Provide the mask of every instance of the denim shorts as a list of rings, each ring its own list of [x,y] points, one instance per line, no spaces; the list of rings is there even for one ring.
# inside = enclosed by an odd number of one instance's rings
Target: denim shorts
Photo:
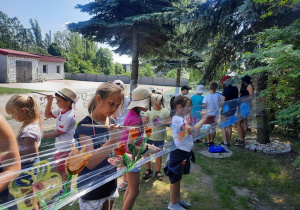
[[[160,141],[155,141],[148,139],[147,142],[148,144],[153,145],[159,148],[163,149],[164,145],[164,140]]]
[[[140,172],[141,171],[141,167],[140,166],[133,169],[130,171],[128,172]]]
[[[24,187],[31,186],[33,184],[33,180],[32,176],[28,174],[23,172],[16,178],[15,183],[18,187]],[[31,171],[33,166],[41,160],[38,158],[35,159],[35,160],[31,162],[23,163],[21,164],[21,168],[22,170],[26,170]],[[37,169],[34,170],[34,175],[38,174],[37,173]],[[25,180],[29,181],[29,183],[24,181]]]

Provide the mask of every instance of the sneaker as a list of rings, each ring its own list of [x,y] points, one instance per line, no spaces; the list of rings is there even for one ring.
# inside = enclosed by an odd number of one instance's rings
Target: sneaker
[[[228,148],[230,145],[231,144],[227,144],[223,142],[217,146],[220,146],[224,148]]]
[[[186,209],[182,207],[179,203],[179,202],[175,204],[173,204],[170,202],[168,206],[168,209],[171,210],[184,210]]]
[[[120,192],[121,191],[126,191],[127,187],[128,187],[128,183],[124,181],[121,182],[124,184],[124,187],[120,187],[122,186],[118,185],[117,188]]]
[[[182,207],[187,208],[191,207],[192,205],[189,203],[183,200],[182,200],[178,202]]]

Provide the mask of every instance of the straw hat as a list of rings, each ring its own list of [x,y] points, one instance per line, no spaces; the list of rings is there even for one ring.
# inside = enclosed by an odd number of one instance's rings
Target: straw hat
[[[74,92],[69,88],[66,87],[62,89],[57,91],[56,94],[57,94],[62,97],[66,99],[67,100],[71,101],[73,104],[75,101],[77,96],[75,92]]]
[[[161,101],[161,100],[163,96],[164,95],[160,94],[153,93],[151,96],[151,101],[152,105],[154,105],[158,102]]]
[[[150,99],[152,92],[148,89],[150,88],[142,87],[138,87],[132,91],[132,100],[129,105],[127,109],[131,109],[135,107],[140,107],[144,108],[149,109]]]
[[[200,94],[205,92],[206,90],[204,85],[198,85],[196,88],[196,89],[195,93],[199,93]]]

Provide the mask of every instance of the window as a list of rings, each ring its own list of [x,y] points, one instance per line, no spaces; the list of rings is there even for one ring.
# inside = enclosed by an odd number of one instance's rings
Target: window
[[[57,73],[60,74],[60,66],[57,66]]]
[[[43,65],[43,73],[46,73],[47,75],[47,65]]]

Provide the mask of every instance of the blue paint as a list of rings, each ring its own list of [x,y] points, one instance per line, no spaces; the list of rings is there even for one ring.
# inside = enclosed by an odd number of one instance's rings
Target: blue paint
[[[227,104],[226,103],[223,107],[223,113],[229,112],[228,111],[229,109],[229,105]]]
[[[250,108],[246,102],[243,102],[240,107],[241,111],[241,115],[246,118],[250,113]]]

